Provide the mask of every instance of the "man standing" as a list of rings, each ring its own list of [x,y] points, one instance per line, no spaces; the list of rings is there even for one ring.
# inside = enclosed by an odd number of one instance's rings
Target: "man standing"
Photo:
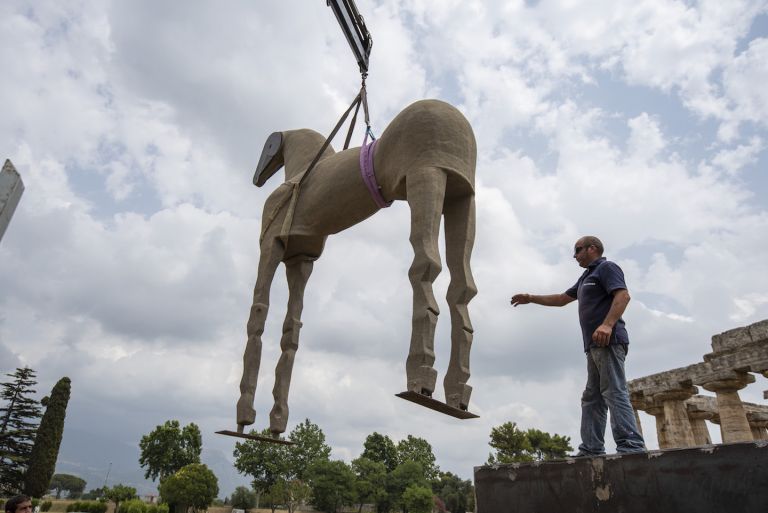
[[[5,513],[32,513],[32,504],[31,500],[28,496],[24,495],[18,495],[11,498],[6,501],[4,509]]]
[[[630,300],[623,273],[620,267],[602,256],[604,249],[602,242],[595,236],[584,236],[576,242],[573,255],[579,265],[586,269],[576,283],[564,293],[547,295],[516,294],[510,299],[513,306],[531,303],[547,306],[563,306],[577,299],[579,304],[579,316],[585,353],[587,358],[587,382],[582,397],[581,435],[582,441],[576,456],[591,456],[605,454],[604,440],[607,412],[610,411],[612,433],[620,454],[645,451],[644,441],[639,432],[627,389],[624,366],[629,340],[622,316]]]

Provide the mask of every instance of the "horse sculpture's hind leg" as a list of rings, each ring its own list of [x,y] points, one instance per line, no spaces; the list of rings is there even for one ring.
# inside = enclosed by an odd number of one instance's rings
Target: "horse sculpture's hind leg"
[[[470,375],[469,358],[473,335],[473,331],[469,316],[467,305],[477,292],[470,268],[470,258],[475,236],[475,207],[474,194],[446,201],[444,208],[445,225],[446,261],[452,278],[446,295],[451,318],[451,350],[449,366],[444,381],[446,402],[449,406],[467,410],[472,387],[466,384]]]
[[[305,287],[313,268],[313,260],[300,256],[286,262],[286,272],[289,290],[289,297],[287,311],[283,327],[283,332],[280,345],[282,352],[275,370],[275,382],[273,390],[274,405],[270,414],[270,431],[274,434],[284,433],[289,415],[288,398],[294,360],[298,346],[300,329],[302,325],[301,320]]]
[[[433,367],[434,359],[434,342],[435,328],[439,311],[433,292],[433,283],[441,270],[441,264],[438,243],[439,230],[447,177],[444,171],[438,168],[428,168],[411,171],[406,177],[407,200],[411,211],[411,230],[410,239],[414,252],[414,259],[409,271],[409,278],[413,288],[412,333],[409,354],[406,362],[407,390],[431,396],[434,390],[437,374]]]
[[[272,237],[265,237],[262,241],[257,279],[254,291],[253,301],[247,326],[247,334],[248,338],[243,358],[244,368],[240,386],[241,395],[237,404],[237,418],[238,430],[242,431],[245,425],[250,425],[254,423],[256,414],[253,405],[259,370],[262,350],[262,342],[261,337],[264,331],[269,305],[269,293],[274,274],[283,256],[283,246],[278,240]]]

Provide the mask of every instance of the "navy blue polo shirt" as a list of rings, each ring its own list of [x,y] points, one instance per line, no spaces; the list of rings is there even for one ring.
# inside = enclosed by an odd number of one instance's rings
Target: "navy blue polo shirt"
[[[623,272],[618,265],[601,257],[590,264],[575,284],[564,293],[578,301],[579,318],[583,337],[584,351],[588,352],[590,347],[598,347],[592,340],[592,334],[602,324],[610,309],[613,299],[612,293],[621,289],[627,289]],[[621,317],[613,328],[609,344],[629,344],[628,335],[624,321]]]

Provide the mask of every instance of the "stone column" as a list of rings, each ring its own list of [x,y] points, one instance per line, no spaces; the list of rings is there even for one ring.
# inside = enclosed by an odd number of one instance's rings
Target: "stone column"
[[[768,439],[768,413],[758,412],[747,412],[747,417],[754,440],[764,440]]]
[[[688,416],[691,426],[695,443],[697,446],[708,445],[712,444],[711,438],[705,421],[713,419],[713,413],[705,411],[693,409],[688,404]]]
[[[716,393],[718,408],[721,424],[723,443],[752,441],[753,437],[742,402],[737,392],[748,384],[755,381],[754,376],[744,373],[738,373],[734,378],[712,381],[702,385],[706,390]]]
[[[642,426],[640,420],[639,411],[645,411],[648,406],[648,402],[645,397],[642,393],[630,393],[630,400],[633,410],[638,430],[641,436],[644,436]]]
[[[646,408],[645,412],[655,417],[658,443],[660,449],[665,449],[672,448],[668,441],[666,431],[666,427],[664,409],[663,405],[655,405]]]
[[[692,396],[698,391],[695,387],[692,386],[688,387],[682,387],[657,393],[653,395],[654,403],[662,403],[664,414],[664,421],[666,440],[670,447],[676,448],[689,447],[696,445],[687,410],[684,401]]]
[[[635,417],[637,428],[640,435],[643,436],[643,435],[642,425],[640,419],[639,412],[637,409],[633,409],[633,410]]]
[[[721,436],[721,443],[723,443],[723,430],[719,415],[715,414],[711,420],[710,418],[710,422],[717,425]]]

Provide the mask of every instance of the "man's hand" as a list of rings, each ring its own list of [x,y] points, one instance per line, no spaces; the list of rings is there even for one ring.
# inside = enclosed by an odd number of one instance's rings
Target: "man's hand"
[[[524,294],[515,294],[511,299],[511,305],[515,307],[521,304],[529,304],[531,301],[531,295],[526,293]]]
[[[612,332],[612,327],[606,324],[602,324],[593,332],[592,339],[597,346],[604,347],[609,345]]]

